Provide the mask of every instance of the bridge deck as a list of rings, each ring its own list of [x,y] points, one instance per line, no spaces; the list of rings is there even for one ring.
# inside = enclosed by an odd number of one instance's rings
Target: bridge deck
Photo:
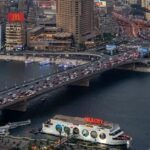
[[[26,85],[21,85],[16,88],[9,89],[9,91],[4,91],[0,93],[0,110],[5,109],[6,109],[10,106],[24,102],[26,102],[33,99],[33,98],[50,91],[54,90],[63,86],[69,85],[83,79],[88,79],[99,73],[112,69],[121,65],[137,61],[139,54],[137,51],[133,50],[132,51],[124,52],[118,55],[116,55],[112,57],[107,56],[99,57],[99,60],[92,61],[88,63],[81,66],[76,67],[72,69],[67,70],[60,73],[57,73],[51,76],[46,76],[25,84]]]

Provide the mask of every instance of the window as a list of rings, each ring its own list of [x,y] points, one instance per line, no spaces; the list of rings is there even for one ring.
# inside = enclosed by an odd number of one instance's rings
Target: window
[[[59,124],[56,125],[56,129],[60,134],[62,131],[62,126]]]
[[[79,129],[75,127],[73,130],[73,134],[76,135],[80,134],[79,133]]]
[[[106,134],[105,133],[101,133],[99,136],[101,140],[102,138],[102,140],[106,138]]]
[[[70,133],[70,128],[68,127],[64,127],[64,131],[68,136]]]
[[[93,138],[97,138],[97,132],[95,131],[91,131],[91,137]]]
[[[120,129],[114,132],[109,134],[109,135],[114,136],[123,131]]]
[[[90,134],[89,133],[87,129],[83,129],[82,131],[82,135],[86,137]]]

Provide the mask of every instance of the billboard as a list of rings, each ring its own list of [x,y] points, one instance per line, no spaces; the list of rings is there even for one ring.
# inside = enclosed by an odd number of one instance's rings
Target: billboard
[[[106,1],[102,0],[93,0],[95,1],[95,5],[98,7],[106,7]]]
[[[24,19],[24,13],[22,12],[10,12],[10,14],[9,12],[7,16],[8,22],[24,22],[25,17]]]

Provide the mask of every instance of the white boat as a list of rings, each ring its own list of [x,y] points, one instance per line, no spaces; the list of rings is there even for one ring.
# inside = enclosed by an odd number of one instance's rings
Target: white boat
[[[9,135],[9,130],[10,126],[8,125],[4,125],[6,126],[1,126],[0,129],[0,135],[5,135],[5,136]]]
[[[31,120],[25,120],[27,121],[22,121],[18,122],[8,123],[7,125],[3,126],[0,127],[0,135],[8,135],[9,134],[9,130],[14,129],[18,127],[27,125],[31,124]]]
[[[50,119],[42,125],[42,132],[48,134],[50,134],[58,136],[74,136],[74,138],[81,140],[92,142],[101,143],[101,144],[112,145],[116,146],[117,145],[130,145],[131,139],[131,137],[127,135],[121,130],[119,125],[117,124],[107,122],[101,119],[89,118],[72,117],[68,116],[61,115],[57,115]]]
[[[21,121],[17,122],[9,123],[8,124],[10,128],[8,129],[13,129],[21,126],[30,125],[31,124],[31,120],[27,120],[25,121]]]
[[[25,62],[25,64],[28,64],[33,63],[33,59],[26,59]]]
[[[42,65],[46,65],[50,63],[50,60],[48,59],[42,61],[40,61],[39,64]]]

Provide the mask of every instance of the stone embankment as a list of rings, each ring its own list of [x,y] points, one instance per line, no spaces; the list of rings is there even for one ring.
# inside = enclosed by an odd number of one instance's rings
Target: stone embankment
[[[0,60],[13,61],[20,61],[29,63],[32,62],[38,62],[49,61],[50,63],[61,64],[67,64],[78,65],[82,65],[88,62],[84,60],[81,60],[69,59],[63,58],[49,57],[45,57],[29,56],[30,57],[22,56],[6,55],[0,55]]]

